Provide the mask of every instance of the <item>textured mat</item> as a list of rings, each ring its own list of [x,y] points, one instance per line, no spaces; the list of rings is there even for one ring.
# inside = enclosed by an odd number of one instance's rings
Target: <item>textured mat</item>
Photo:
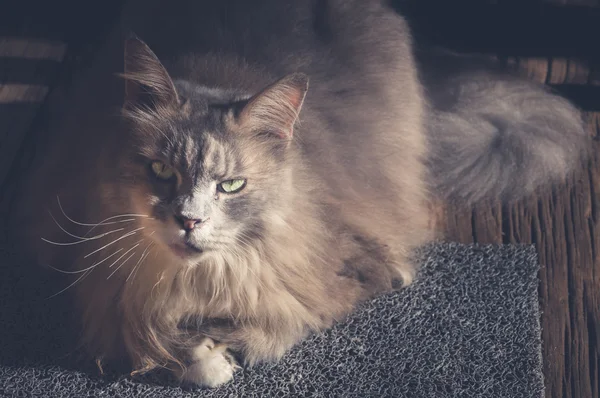
[[[45,300],[50,285],[43,275],[9,261],[5,254],[0,266],[0,392],[1,396],[38,397],[257,397],[470,397],[542,397],[543,383],[537,285],[537,259],[533,248],[526,246],[470,246],[455,244],[440,244],[425,248],[421,254],[423,267],[415,283],[409,288],[368,302],[344,323],[321,335],[316,335],[296,347],[278,364],[264,365],[237,373],[234,381],[216,390],[183,389],[173,384],[172,380],[156,375],[140,380],[115,375],[99,378],[92,367],[82,367],[70,356],[65,356],[74,338],[66,333],[64,320],[69,311],[67,301]]]

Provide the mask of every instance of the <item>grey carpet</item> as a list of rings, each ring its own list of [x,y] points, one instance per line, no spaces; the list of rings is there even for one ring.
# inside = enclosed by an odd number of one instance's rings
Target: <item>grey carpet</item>
[[[74,338],[65,334],[65,316],[69,314],[68,303],[42,299],[48,292],[47,276],[3,259],[0,268],[0,392],[2,396],[37,397],[272,397],[471,397],[541,397],[543,393],[540,332],[537,293],[537,261],[534,249],[528,246],[470,246],[455,244],[438,244],[424,249],[420,256],[424,265],[415,284],[406,289],[368,302],[344,323],[321,335],[316,335],[296,347],[278,364],[264,365],[237,373],[234,382],[215,390],[186,389],[174,385],[170,379],[159,374],[136,380],[116,375],[99,378],[90,367],[84,367],[71,356],[63,356]]]

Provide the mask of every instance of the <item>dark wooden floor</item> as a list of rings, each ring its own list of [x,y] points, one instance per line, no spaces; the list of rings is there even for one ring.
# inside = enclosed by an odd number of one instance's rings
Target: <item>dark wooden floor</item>
[[[539,294],[542,313],[544,371],[547,397],[600,398],[600,247],[599,193],[600,187],[600,112],[600,90],[600,0],[477,0],[442,1],[438,0],[398,0],[399,7],[414,16],[418,36],[465,51],[486,52],[500,56],[502,61],[519,64],[533,80],[552,84],[590,112],[590,133],[595,137],[592,160],[581,165],[578,175],[554,191],[511,206],[492,203],[483,204],[474,210],[440,208],[438,223],[446,232],[449,240],[461,242],[500,243],[535,243],[541,265]],[[86,2],[86,10],[75,0],[59,0],[64,6],[60,12],[40,0],[21,2],[17,14],[5,13],[0,19],[0,210],[7,208],[2,204],[9,199],[15,182],[13,177],[26,162],[23,143],[32,140],[36,115],[42,105],[45,91],[34,87],[53,87],[61,82],[77,59],[102,38],[111,23],[116,20],[121,0],[102,2]],[[61,46],[49,56],[29,58],[20,55],[32,53],[27,47],[4,51],[8,46],[2,37],[35,37],[67,44],[66,58]],[[562,9],[548,5],[572,4],[578,7]],[[478,19],[465,11],[474,9],[482,16]],[[50,15],[55,19],[53,24],[43,23]],[[23,84],[33,85],[34,90],[23,90]],[[32,9],[38,9],[36,16],[29,13]],[[496,9],[499,4],[509,8]],[[22,91],[16,96],[14,88]],[[46,4],[42,10],[35,7]]]

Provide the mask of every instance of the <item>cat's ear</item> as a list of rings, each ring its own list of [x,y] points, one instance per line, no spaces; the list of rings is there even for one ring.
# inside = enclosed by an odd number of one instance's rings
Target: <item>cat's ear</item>
[[[124,47],[124,71],[121,75],[125,80],[125,106],[141,106],[151,108],[175,106],[179,101],[178,96],[172,80],[165,68],[151,49],[141,40],[136,37],[132,36],[125,40]]]
[[[298,117],[308,89],[308,76],[301,73],[294,73],[287,76],[270,85],[257,94],[250,98],[243,107],[238,117],[239,122],[245,129],[272,133],[281,138],[288,139],[292,139],[293,133],[294,125]]]

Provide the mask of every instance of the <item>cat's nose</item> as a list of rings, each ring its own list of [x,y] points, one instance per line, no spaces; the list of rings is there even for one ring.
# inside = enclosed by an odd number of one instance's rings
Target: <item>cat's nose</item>
[[[176,218],[179,222],[183,229],[188,232],[194,229],[198,226],[199,226],[207,220],[195,219],[193,219],[182,216],[176,216]]]

